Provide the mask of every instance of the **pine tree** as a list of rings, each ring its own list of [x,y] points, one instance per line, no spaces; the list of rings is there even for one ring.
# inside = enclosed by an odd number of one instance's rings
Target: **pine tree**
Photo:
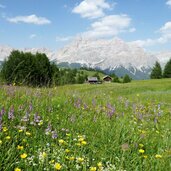
[[[152,70],[150,77],[152,79],[161,79],[162,77],[162,70],[161,66],[159,62],[156,62]]]
[[[130,79],[129,75],[126,74],[123,79],[123,83],[127,83],[131,82],[131,77]]]
[[[166,78],[171,78],[171,58],[166,64],[164,70],[163,77]]]

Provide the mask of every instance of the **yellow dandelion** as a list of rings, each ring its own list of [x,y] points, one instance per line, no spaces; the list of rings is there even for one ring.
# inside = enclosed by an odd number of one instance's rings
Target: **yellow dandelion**
[[[84,138],[79,138],[78,141],[80,142],[84,141]]]
[[[21,129],[18,130],[19,134],[20,133],[24,131]]]
[[[157,155],[156,153],[155,158],[160,159],[158,158],[162,158],[162,156],[158,154]]]
[[[32,134],[30,132],[26,132],[26,135],[29,136]]]
[[[2,140],[0,140],[0,146],[2,144]]]
[[[60,143],[58,144],[64,144],[66,142],[62,139],[61,138],[58,142]]]
[[[70,153],[70,150],[68,149],[65,150],[66,153]]]
[[[18,150],[23,150],[24,147],[19,145],[17,147]]]
[[[78,158],[77,159],[78,162],[83,162],[84,160],[85,159],[80,157]]]
[[[143,154],[145,151],[146,150],[140,149],[139,148],[139,153]]]
[[[48,163],[51,164],[52,164],[56,161],[54,160],[52,160]]]
[[[43,125],[43,120],[41,120],[38,124],[39,126]]]
[[[95,167],[90,167],[90,171],[96,171],[98,169]]]
[[[55,163],[54,167],[56,170],[60,170],[62,166],[61,165],[60,163]]]
[[[45,152],[42,153],[43,158],[46,158],[47,157],[47,153]]]
[[[19,168],[15,168],[14,171],[21,171],[21,169]]]
[[[6,136],[6,137],[4,138],[8,140],[12,138],[10,136]]]
[[[82,141],[81,143],[82,145],[86,145],[88,143],[86,141]]]
[[[28,156],[26,155],[28,154],[24,153],[19,156],[23,159],[24,159]]]
[[[3,127],[3,132],[6,132],[8,130],[7,127]]]
[[[100,163],[97,163],[97,165],[99,168],[102,167],[102,162],[98,162]]]
[[[139,147],[142,148],[145,146],[143,144],[139,144]]]

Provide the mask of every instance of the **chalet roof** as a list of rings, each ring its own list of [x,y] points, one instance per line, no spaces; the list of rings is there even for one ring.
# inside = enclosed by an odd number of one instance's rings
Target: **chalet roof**
[[[111,78],[112,79],[109,75],[105,75],[103,78],[103,79],[107,78]]]
[[[96,77],[88,77],[88,81],[98,81],[98,78]]]

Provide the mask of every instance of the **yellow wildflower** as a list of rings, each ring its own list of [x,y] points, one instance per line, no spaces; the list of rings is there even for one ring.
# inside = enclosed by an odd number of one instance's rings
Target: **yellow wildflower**
[[[56,161],[52,160],[48,163],[51,164],[52,164]]]
[[[19,156],[23,159],[24,159],[28,156],[26,155],[28,154],[24,153]]]
[[[65,141],[62,139],[60,139],[59,142],[59,144],[64,144]]]
[[[0,140],[0,144],[2,144],[2,140]]]
[[[6,136],[6,137],[4,138],[8,140],[12,138],[10,136]]]
[[[38,124],[39,126],[43,125],[43,120],[41,120]]]
[[[66,149],[65,152],[68,153],[71,151],[68,149]]]
[[[139,148],[139,153],[143,154],[145,151],[146,150],[140,149]]]
[[[156,153],[155,158],[159,158],[157,159],[162,158],[162,156],[158,154],[157,155]]]
[[[86,141],[82,141],[81,143],[82,145],[86,145],[88,143]]]
[[[78,141],[80,142],[84,141],[84,138],[79,138]]]
[[[14,171],[21,171],[21,169],[19,168],[15,168]]]
[[[62,166],[61,165],[60,163],[55,163],[54,167],[56,170],[60,170]]]
[[[98,163],[97,164],[98,167],[102,167],[102,162],[100,162]]]
[[[47,154],[48,153],[44,152],[42,154],[43,158],[46,158]]]
[[[3,127],[3,132],[6,132],[8,130],[7,127]]]
[[[21,129],[17,131],[20,133],[24,131]]]
[[[17,147],[18,150],[23,150],[24,147],[19,145]]]
[[[142,148],[145,146],[143,144],[139,144],[139,147]]]
[[[29,136],[32,134],[30,132],[26,132],[26,135]]]
[[[83,162],[84,160],[85,159],[80,157],[78,158],[77,159],[78,162]]]
[[[95,167],[90,167],[90,171],[96,171],[98,169]]]

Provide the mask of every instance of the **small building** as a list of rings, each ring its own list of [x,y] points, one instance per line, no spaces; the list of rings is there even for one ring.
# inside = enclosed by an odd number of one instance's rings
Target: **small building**
[[[111,77],[108,75],[107,75],[103,77],[103,81],[107,82],[111,82],[112,81],[112,77]]]
[[[88,77],[88,81],[87,79],[88,83],[93,84],[97,84],[98,82],[98,78],[96,77]]]

